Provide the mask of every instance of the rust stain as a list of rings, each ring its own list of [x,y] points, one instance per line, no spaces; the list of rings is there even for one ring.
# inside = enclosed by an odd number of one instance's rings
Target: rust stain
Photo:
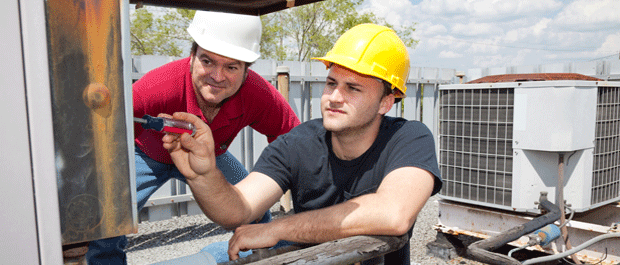
[[[71,96],[67,104],[82,104],[80,109],[91,113],[78,113],[87,118],[83,122],[91,124],[76,124],[67,126],[86,128],[92,147],[92,155],[95,174],[93,181],[86,183],[85,194],[93,193],[99,201],[101,206],[100,215],[103,220],[98,227],[81,235],[73,235],[74,238],[99,238],[131,233],[137,229],[132,219],[129,183],[128,160],[125,121],[124,98],[120,25],[120,1],[95,1],[47,0],[47,5],[50,45],[50,56],[53,66],[53,88],[61,96],[79,94],[82,102],[75,102],[75,96]],[[58,62],[79,62],[79,65],[69,63],[62,65]],[[63,231],[63,236],[75,233]],[[79,193],[74,187],[70,192]]]

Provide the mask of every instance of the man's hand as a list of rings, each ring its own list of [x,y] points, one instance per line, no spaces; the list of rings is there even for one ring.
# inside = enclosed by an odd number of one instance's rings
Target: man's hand
[[[214,142],[211,130],[203,121],[196,116],[192,114],[181,112],[177,112],[172,116],[165,114],[159,114],[158,117],[162,117],[171,118],[192,123],[196,128],[196,133],[193,137],[186,133],[181,135],[175,134],[166,134],[162,139],[163,145],[169,152],[173,161],[180,172],[188,179],[193,179],[201,175],[205,175],[217,169],[215,161]]]
[[[236,229],[232,237],[229,241],[229,246],[228,253],[231,260],[235,260],[239,258],[239,252],[254,249],[267,248],[276,245],[280,240],[274,230],[277,226],[272,223],[242,225]]]

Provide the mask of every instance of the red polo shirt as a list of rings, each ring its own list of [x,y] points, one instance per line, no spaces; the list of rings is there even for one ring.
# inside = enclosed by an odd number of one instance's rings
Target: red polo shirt
[[[190,73],[190,57],[172,62],[148,72],[139,80],[133,84],[133,99],[134,117],[141,117],[146,114],[156,116],[161,113],[187,112],[196,115],[208,124],[213,133],[216,156],[224,153],[241,129],[248,125],[268,138],[268,142],[275,140],[279,135],[287,133],[300,122],[293,110],[280,93],[268,82],[252,70],[248,70],[248,76],[239,91],[223,104],[212,123],[208,123],[198,105]],[[145,130],[139,124],[135,123],[135,144],[151,158],[159,162],[169,164],[173,163],[167,150],[163,148],[162,133],[152,130]]]

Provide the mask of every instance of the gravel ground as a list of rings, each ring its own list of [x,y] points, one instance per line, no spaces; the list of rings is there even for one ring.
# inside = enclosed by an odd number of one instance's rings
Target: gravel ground
[[[203,215],[176,217],[168,220],[153,222],[143,222],[139,224],[139,230],[137,234],[128,235],[129,243],[127,249],[128,263],[131,265],[150,264],[197,253],[201,249],[211,243],[221,241],[226,241],[232,236],[232,232],[228,232],[212,222]],[[439,265],[470,264],[477,265],[481,263],[458,257],[451,260],[445,260],[432,256],[428,252],[426,244],[435,240],[436,231],[431,228],[437,221],[438,210],[436,201],[437,197],[431,197],[419,215],[414,229],[411,241],[411,264],[434,264]],[[275,218],[281,213],[277,203],[272,209]]]

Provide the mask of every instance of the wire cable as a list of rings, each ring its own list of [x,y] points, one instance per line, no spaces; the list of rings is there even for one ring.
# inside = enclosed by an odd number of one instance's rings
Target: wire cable
[[[524,249],[525,249],[525,248],[530,246],[531,245],[527,244],[526,245],[516,248],[513,249],[508,252],[508,256],[511,257],[512,257],[512,254],[517,251]]]
[[[561,259],[562,258],[573,254],[593,244],[603,240],[616,237],[620,239],[620,233],[613,233],[607,234],[600,235],[589,240],[576,247],[564,252],[552,255],[526,260],[522,262],[523,265],[534,264],[544,262]]]
[[[563,223],[557,228],[561,228],[560,229],[569,223],[572,219],[574,215],[574,211],[570,207],[566,206],[564,207],[570,211],[570,215],[568,219],[566,219],[564,223]]]

